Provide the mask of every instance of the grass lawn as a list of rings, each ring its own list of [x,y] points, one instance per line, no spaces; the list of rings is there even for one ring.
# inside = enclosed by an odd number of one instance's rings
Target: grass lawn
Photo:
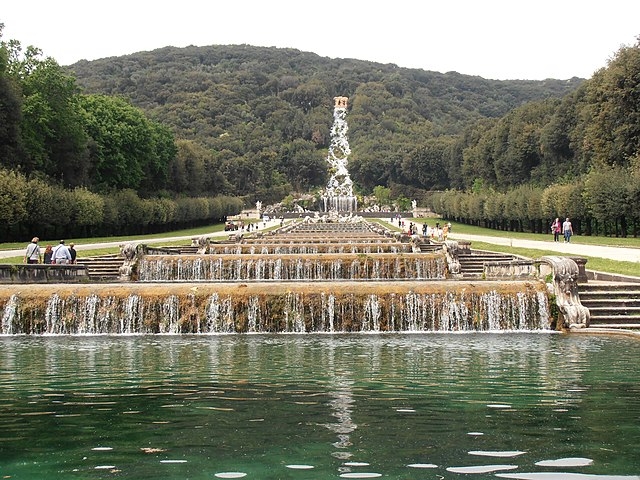
[[[179,236],[196,236],[216,232],[224,231],[224,223],[219,223],[208,226],[163,233],[145,235],[129,236],[96,237],[92,238],[65,238],[67,244],[72,242],[78,245],[93,243],[116,242],[136,241],[140,242],[151,239],[158,239]],[[23,242],[4,243],[0,243],[0,250],[8,250],[25,248],[30,241],[30,237]],[[40,238],[40,246],[50,244],[55,246],[59,243],[60,239],[44,239]]]

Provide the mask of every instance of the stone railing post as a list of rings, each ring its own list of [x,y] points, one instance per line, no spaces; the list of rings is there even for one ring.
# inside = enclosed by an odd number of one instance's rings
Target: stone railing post
[[[578,292],[578,281],[580,277],[579,267],[575,261],[568,257],[550,256],[544,256],[540,260],[552,266],[553,293],[556,295],[556,303],[563,317],[563,323],[565,327],[572,328],[583,328],[588,327],[590,318],[589,310],[581,304]]]

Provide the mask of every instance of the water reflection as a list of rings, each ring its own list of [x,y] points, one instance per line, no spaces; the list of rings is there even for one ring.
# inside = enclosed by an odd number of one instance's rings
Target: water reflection
[[[19,478],[89,478],[96,471],[117,471],[132,478],[181,478],[238,474],[256,478],[293,478],[297,470],[305,470],[306,478],[367,478],[359,475],[382,475],[391,478],[407,478],[418,468],[443,477],[454,472],[497,475],[506,478],[551,478],[560,474],[597,478],[638,478],[640,438],[640,344],[624,339],[571,337],[545,334],[429,335],[275,335],[192,337],[0,337],[0,474]]]
[[[329,403],[332,410],[331,415],[335,417],[338,421],[327,425],[329,429],[337,434],[338,441],[334,442],[333,446],[340,449],[345,449],[351,446],[350,433],[354,431],[357,427],[352,418],[352,407],[355,402],[351,390],[354,382],[344,378],[337,377],[331,386],[330,396],[334,398]],[[333,454],[336,458],[345,459],[350,458],[352,454],[344,451],[340,451]]]

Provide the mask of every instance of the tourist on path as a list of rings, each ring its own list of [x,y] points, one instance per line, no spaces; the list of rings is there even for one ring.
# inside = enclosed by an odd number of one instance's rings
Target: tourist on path
[[[562,232],[564,236],[565,243],[569,243],[573,234],[572,225],[568,217],[567,217],[562,226]]]
[[[554,241],[557,242],[559,241],[559,236],[562,231],[562,226],[560,221],[558,217],[557,217],[551,225],[551,232],[553,233],[554,237]]]
[[[41,254],[39,244],[38,246],[39,238],[37,237],[33,237],[32,241],[27,245],[25,254],[23,262],[30,264],[36,264],[40,263],[41,259]]]
[[[54,249],[52,259],[52,263],[57,264],[69,264],[72,258],[70,252],[68,248],[65,244],[65,240],[61,240],[59,245]]]

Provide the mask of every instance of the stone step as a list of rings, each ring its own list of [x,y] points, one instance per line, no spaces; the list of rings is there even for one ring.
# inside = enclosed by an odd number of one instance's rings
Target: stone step
[[[640,325],[640,317],[636,316],[612,315],[608,315],[605,314],[601,315],[597,315],[591,316],[590,321],[590,327],[603,327],[612,325],[616,325],[618,327],[611,327],[614,328],[635,328],[636,325]]]
[[[640,298],[640,290],[621,290],[623,289],[615,290],[610,289],[602,290],[590,290],[584,291],[582,287],[583,286],[579,286],[579,294],[581,299],[606,299],[617,298],[621,299],[628,298]]]
[[[420,251],[426,253],[428,253],[436,251],[441,249],[442,247],[438,245],[420,245]]]
[[[497,259],[511,258],[510,256],[498,255],[477,254],[475,253],[468,254],[464,253],[460,253],[458,256],[459,259],[463,259],[473,261],[471,260],[491,261]]]
[[[486,262],[484,261],[480,261],[472,260],[474,261],[467,260],[465,261],[460,261],[460,264],[463,265],[471,267],[483,267]]]
[[[590,327],[599,328],[628,329],[640,329],[640,285],[636,283],[623,282],[619,283],[593,283],[579,284],[578,289],[581,303],[590,311]]]
[[[596,293],[604,292],[627,291],[640,292],[640,283],[626,282],[611,282],[603,283],[591,282],[586,283],[581,283],[579,287],[581,292]]]
[[[505,261],[510,261],[514,259],[513,255],[498,253],[473,251],[470,253],[462,253],[457,256],[460,263],[460,272],[463,277],[469,278],[482,276],[484,272],[484,265],[487,263]]]
[[[474,267],[466,266],[461,264],[460,269],[461,273],[474,273],[481,274],[484,272],[484,268],[482,266],[478,267]]]
[[[95,258],[77,259],[77,263],[86,264],[114,264],[123,263],[124,258],[120,257],[112,258],[99,258],[93,257]]]
[[[600,298],[586,298],[582,295],[580,295],[580,300],[582,304],[591,310],[594,309],[604,309],[620,307],[635,308],[640,309],[640,297],[632,298],[631,297],[619,298],[604,297]]]
[[[605,306],[590,306],[581,301],[581,303],[588,308],[590,313],[592,317],[597,315],[602,314],[609,316],[637,316],[640,321],[640,306],[628,306],[618,303]]]
[[[95,280],[101,279],[104,280],[109,280],[118,278],[120,274],[119,268],[123,265],[124,259],[118,255],[114,254],[97,257],[86,257],[77,259],[77,263],[86,266],[88,276]]]

